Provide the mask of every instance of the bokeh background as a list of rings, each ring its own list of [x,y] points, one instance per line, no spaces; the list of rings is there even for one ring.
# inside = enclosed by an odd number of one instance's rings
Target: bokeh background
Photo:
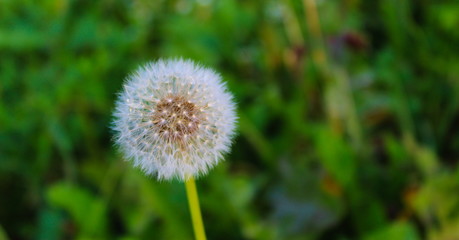
[[[116,93],[121,90],[124,78],[139,65],[158,58],[181,57],[193,59],[222,73],[238,103],[238,135],[226,160],[197,182],[208,239],[329,239],[408,240],[425,239],[454,240],[459,238],[459,1],[403,0],[288,1],[184,0],[161,1],[139,0],[0,0],[0,239],[125,239],[194,239],[184,186],[181,182],[158,182],[130,166],[113,145],[110,124]]]

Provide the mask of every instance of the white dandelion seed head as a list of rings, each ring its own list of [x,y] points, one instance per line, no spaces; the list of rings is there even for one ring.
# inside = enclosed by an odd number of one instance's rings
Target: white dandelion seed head
[[[115,141],[125,155],[135,166],[140,168],[148,175],[155,176],[159,179],[169,179],[176,178],[185,180],[191,176],[199,176],[206,173],[222,159],[223,155],[229,151],[236,124],[235,106],[232,95],[228,91],[220,76],[212,70],[200,66],[188,60],[176,59],[178,60],[161,60],[147,64],[128,77],[116,103],[113,125],[115,132]]]

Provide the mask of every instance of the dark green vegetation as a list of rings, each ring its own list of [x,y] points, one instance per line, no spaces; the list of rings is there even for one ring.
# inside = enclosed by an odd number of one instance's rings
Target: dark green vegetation
[[[181,56],[198,61],[221,72],[239,103],[239,134],[227,160],[198,181],[204,219],[209,239],[437,239],[442,240],[459,239],[459,3],[455,1],[396,0],[364,1],[320,1],[318,8],[324,42],[310,29],[313,9],[306,10],[302,1],[260,1],[202,0],[197,2],[179,1],[0,0],[0,239],[67,239],[193,239],[184,186],[178,182],[159,182],[147,177],[124,161],[113,146],[109,127],[116,93],[121,90],[123,79],[140,64],[160,58]],[[324,62],[320,57],[322,46],[328,52]]]

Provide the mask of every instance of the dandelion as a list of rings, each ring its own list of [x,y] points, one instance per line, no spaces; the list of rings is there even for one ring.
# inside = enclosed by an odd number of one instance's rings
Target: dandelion
[[[131,160],[134,166],[139,167],[148,175],[167,180],[175,178],[186,181],[193,218],[193,207],[196,211],[197,196],[193,196],[196,192],[193,178],[204,174],[218,163],[229,150],[234,132],[236,119],[233,98],[226,88],[219,75],[212,70],[200,66],[188,60],[179,59],[150,63],[140,68],[128,78],[116,104],[113,128],[116,133],[116,142],[127,158]],[[197,208],[200,216],[199,204]]]
[[[114,126],[116,133],[116,142],[127,157],[137,167],[141,168],[147,175],[151,175],[161,179],[166,179],[178,178],[184,181],[191,176],[198,176],[204,174],[221,160],[224,153],[228,152],[235,127],[235,107],[231,96],[226,90],[226,86],[221,80],[220,76],[213,71],[199,66],[190,61],[184,60],[171,60],[150,63],[139,69],[127,79],[124,88],[118,99],[116,106]]]

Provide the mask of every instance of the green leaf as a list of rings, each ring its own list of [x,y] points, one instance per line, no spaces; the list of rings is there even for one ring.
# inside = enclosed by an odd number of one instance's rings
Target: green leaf
[[[106,218],[107,206],[105,200],[98,198],[85,189],[79,187],[65,182],[59,182],[48,189],[47,194],[47,198],[50,204],[55,207],[60,208],[68,212],[71,217],[77,225],[81,235],[82,236],[100,237],[105,235],[106,229],[107,216]]]
[[[325,169],[335,178],[336,178],[338,182],[344,186],[349,186],[354,180],[355,173],[356,169],[356,165],[355,160],[350,148],[346,145],[342,138],[338,135],[333,133],[330,128],[320,128],[317,133],[316,146],[320,160]]]
[[[420,238],[416,230],[410,222],[400,221],[392,224],[388,226],[378,230],[372,233],[365,237],[364,236],[364,240],[415,240],[420,239]]]

